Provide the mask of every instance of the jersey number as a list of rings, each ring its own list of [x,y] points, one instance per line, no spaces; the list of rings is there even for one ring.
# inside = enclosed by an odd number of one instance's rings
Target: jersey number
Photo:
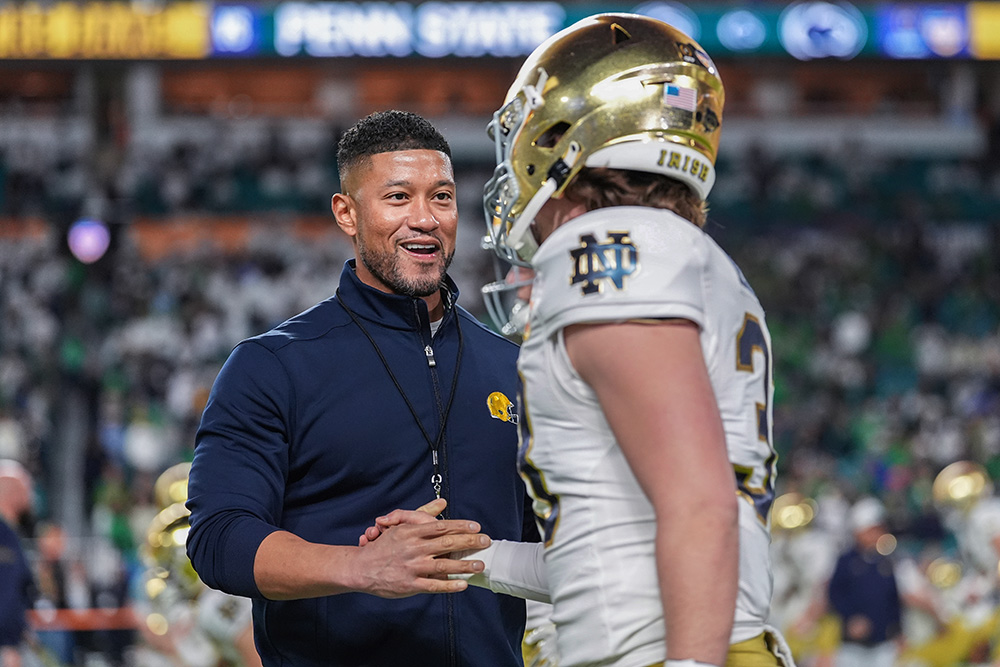
[[[761,392],[764,400],[756,404],[757,412],[758,439],[767,444],[769,454],[764,464],[763,477],[758,481],[753,479],[755,471],[753,467],[734,464],[738,492],[752,502],[760,520],[766,524],[769,511],[774,498],[774,468],[777,456],[770,441],[769,407],[768,402],[771,395],[771,362],[769,345],[760,322],[755,316],[746,313],[743,325],[736,339],[737,370],[753,373],[755,369],[754,356],[757,351],[763,356],[764,372]]]

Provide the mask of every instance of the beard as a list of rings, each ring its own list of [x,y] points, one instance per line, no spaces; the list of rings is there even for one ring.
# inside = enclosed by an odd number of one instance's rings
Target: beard
[[[438,291],[441,287],[446,273],[453,259],[454,251],[443,255],[443,261],[419,275],[413,276],[404,275],[401,258],[394,252],[385,252],[371,249],[359,238],[358,250],[360,260],[365,266],[378,280],[391,289],[394,293],[411,297],[427,297]],[[439,252],[444,252],[443,246]]]

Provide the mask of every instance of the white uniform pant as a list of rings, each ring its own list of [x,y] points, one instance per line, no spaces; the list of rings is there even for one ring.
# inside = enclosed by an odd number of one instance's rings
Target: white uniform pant
[[[894,667],[898,653],[898,644],[894,641],[887,641],[873,646],[867,646],[850,642],[844,642],[838,650],[835,662],[835,667]]]

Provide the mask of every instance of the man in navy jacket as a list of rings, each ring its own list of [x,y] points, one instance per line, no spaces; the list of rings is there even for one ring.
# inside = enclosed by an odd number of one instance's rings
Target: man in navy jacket
[[[20,650],[25,641],[28,628],[27,612],[32,607],[35,588],[31,570],[21,544],[17,528],[24,516],[31,511],[32,481],[26,469],[18,461],[2,459],[0,463],[0,667],[17,667],[21,665]]]
[[[264,665],[495,667],[520,665],[525,603],[447,579],[447,574],[480,571],[482,562],[448,559],[449,552],[481,547],[491,539],[537,540],[516,466],[516,418],[510,408],[517,390],[516,345],[489,331],[455,302],[458,292],[446,272],[454,251],[458,216],[448,143],[424,118],[395,110],[370,115],[344,134],[338,152],[342,191],[331,200],[335,221],[354,241],[355,259],[346,264],[335,295],[262,335],[240,342],[220,372],[202,419],[190,477],[188,553],[201,578],[212,587],[253,598],[255,639]],[[396,508],[415,508],[439,497],[447,502],[444,520],[423,525],[399,526],[361,548],[357,540],[374,518]]]
[[[832,608],[841,620],[843,642],[836,658],[836,667],[891,667],[896,664],[901,627],[902,604],[895,578],[893,561],[889,556],[881,554],[877,547],[879,539],[886,533],[884,506],[875,497],[867,496],[853,504],[850,515],[850,524],[854,537],[854,544],[839,557],[829,584],[829,598]]]

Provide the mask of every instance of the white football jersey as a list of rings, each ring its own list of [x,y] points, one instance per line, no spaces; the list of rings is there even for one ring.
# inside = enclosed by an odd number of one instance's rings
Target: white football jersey
[[[958,546],[964,560],[977,571],[996,579],[1000,558],[992,542],[1000,536],[1000,499],[992,496],[980,500],[960,519],[960,523],[955,532]]]
[[[838,555],[837,544],[833,537],[821,530],[810,527],[781,531],[776,534],[770,550],[773,566],[773,584],[771,612],[768,623],[784,631],[803,618],[817,598],[826,595],[826,585],[834,570]]]
[[[607,665],[643,667],[665,659],[663,617],[654,555],[655,515],[614,438],[594,392],[575,372],[564,349],[563,328],[575,323],[682,318],[698,324],[703,352],[721,414],[734,473],[734,490],[740,497],[740,582],[732,642],[744,641],[763,632],[771,594],[768,512],[773,495],[775,454],[771,446],[771,373],[770,338],[759,302],[737,266],[702,229],[668,211],[643,207],[617,207],[589,212],[558,228],[541,246],[533,260],[536,272],[532,290],[529,330],[517,363],[523,379],[521,465],[546,544],[545,557],[562,665]]]

